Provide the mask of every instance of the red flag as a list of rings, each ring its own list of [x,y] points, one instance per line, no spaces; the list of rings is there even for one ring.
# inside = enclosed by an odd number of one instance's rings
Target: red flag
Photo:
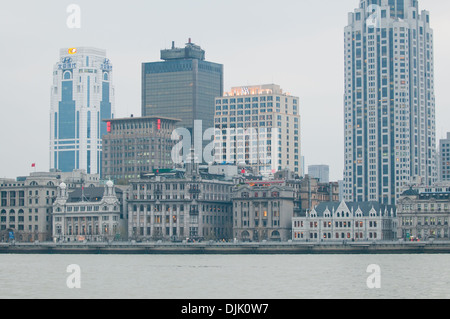
[[[32,167],[36,167],[36,164],[34,163],[30,166]]]

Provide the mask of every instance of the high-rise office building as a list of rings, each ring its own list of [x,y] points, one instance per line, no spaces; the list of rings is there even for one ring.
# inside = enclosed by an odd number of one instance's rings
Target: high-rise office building
[[[329,183],[329,166],[327,165],[311,165],[309,166],[308,167],[308,173],[311,177],[316,178],[322,183]]]
[[[172,160],[172,150],[175,145],[175,141],[171,139],[176,124],[180,120],[156,117],[144,117],[140,118],[133,117],[126,118],[106,120],[108,134],[103,136],[103,154],[102,177],[106,179],[111,179],[117,184],[126,184],[132,179],[138,179],[146,174],[153,173],[153,170],[174,168],[174,164]]]
[[[252,168],[255,174],[263,175],[268,177],[278,171],[288,169],[298,175],[302,176],[301,151],[299,98],[283,92],[279,85],[269,84],[244,87],[235,87],[223,96],[216,99],[215,128],[215,162],[220,163],[229,163],[237,165],[242,165]]]
[[[114,118],[114,88],[112,84],[112,66],[104,50],[92,48],[83,47],[81,48],[66,48],[60,50],[60,61],[54,66],[51,99],[50,124],[50,168],[59,170],[63,172],[70,172],[76,169],[83,169],[89,174],[101,174],[102,142],[102,136],[107,133],[106,123],[101,120]]]
[[[188,128],[193,135],[194,121],[198,120],[202,121],[203,132],[207,129],[214,127],[214,102],[216,97],[223,95],[223,65],[205,61],[205,51],[190,41],[184,48],[176,48],[174,42],[171,49],[161,51],[161,59],[164,61],[147,63],[143,63],[142,68],[142,116],[154,116],[181,119],[178,127]]]
[[[418,0],[361,0],[359,8],[349,15],[349,24],[345,29],[345,164],[344,199],[348,201],[379,201],[386,204],[394,204],[402,191],[402,187],[409,183],[421,183],[430,185],[436,181],[435,157],[436,147],[435,119],[433,31],[430,27],[430,15],[428,11],[419,11]]]

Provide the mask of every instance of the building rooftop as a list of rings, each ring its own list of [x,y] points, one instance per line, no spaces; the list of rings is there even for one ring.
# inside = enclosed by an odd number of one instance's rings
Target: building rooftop
[[[419,192],[418,191],[413,189],[414,188],[411,188],[409,189],[404,192],[403,192],[401,196],[415,196],[419,195]]]
[[[64,56],[71,55],[69,56],[78,55],[95,55],[103,57],[106,57],[106,50],[92,47],[78,47],[74,46],[76,47],[66,48],[61,48],[60,51],[60,56]],[[71,50],[70,52],[69,54],[69,50]]]
[[[105,187],[88,187],[83,189],[79,188],[69,193],[68,203],[89,202],[99,202],[102,200],[105,193]],[[124,192],[120,189],[116,187],[115,191],[118,198],[120,201],[121,195]]]
[[[103,122],[120,122],[148,120],[159,120],[157,119],[168,121],[179,122],[182,120],[173,118],[156,116],[152,116],[136,117],[132,116],[127,118],[123,118],[107,119],[103,120]]]
[[[379,202],[323,202],[316,206],[314,209],[318,216],[323,216],[324,212],[328,210],[332,213],[335,211],[344,203],[351,212],[356,212],[359,208],[364,216],[368,216],[371,210],[373,209],[377,212],[377,216],[381,211],[382,213],[386,212],[390,213],[391,211],[396,212],[395,206],[389,205],[380,204]]]
[[[201,47],[192,43],[191,38],[185,46],[185,48],[176,48],[173,40],[171,49],[161,50],[161,59],[166,61],[171,60],[195,59],[200,60],[205,60],[205,51],[201,49]]]
[[[230,92],[224,93],[224,97],[236,96],[257,95],[269,95],[273,94],[282,95],[289,95],[288,93],[284,93],[280,86],[275,84],[265,84],[263,85],[253,85],[236,87],[232,87]]]

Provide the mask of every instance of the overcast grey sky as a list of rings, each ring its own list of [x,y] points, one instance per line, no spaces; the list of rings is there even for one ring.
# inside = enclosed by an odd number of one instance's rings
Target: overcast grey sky
[[[207,60],[223,64],[225,69],[225,92],[234,86],[277,83],[287,92],[300,98],[302,121],[302,152],[308,164],[330,164],[330,177],[334,180],[342,179],[344,158],[343,139],[343,47],[343,30],[347,23],[347,14],[359,6],[359,0],[327,0],[323,1],[301,0],[166,0],[162,1],[140,0],[118,1],[94,0],[58,0],[22,1],[3,1],[0,11],[0,151],[0,177],[14,178],[32,173],[31,163],[36,163],[38,171],[49,171],[49,115],[53,65],[58,61],[60,47],[92,46],[105,49],[114,66],[114,83],[116,90],[116,116],[140,115],[141,101],[141,62],[159,61],[160,49],[169,48],[172,40],[180,47],[190,38],[205,50]],[[420,9],[431,11],[431,23],[435,33],[435,77],[437,128],[438,140],[450,130],[450,45],[448,39],[450,28],[450,0],[419,0]],[[69,29],[66,24],[67,16],[66,9],[69,4],[78,4],[81,8],[81,29]]]

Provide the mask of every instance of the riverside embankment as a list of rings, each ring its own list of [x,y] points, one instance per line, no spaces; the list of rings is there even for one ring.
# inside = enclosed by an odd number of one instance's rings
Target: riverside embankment
[[[230,243],[212,242],[190,243],[145,243],[123,242],[102,243],[96,242],[60,243],[37,243],[0,243],[0,254],[450,254],[450,242],[357,242],[335,243],[298,243],[294,242],[280,243]]]

